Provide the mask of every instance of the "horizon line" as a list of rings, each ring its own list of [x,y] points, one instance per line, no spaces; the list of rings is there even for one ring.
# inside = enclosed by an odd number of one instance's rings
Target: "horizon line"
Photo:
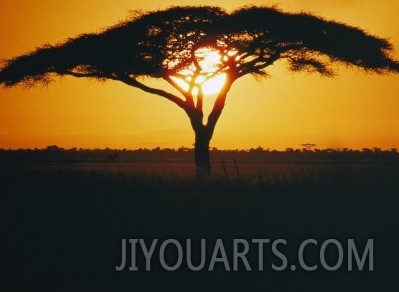
[[[319,151],[339,151],[343,152],[356,151],[365,152],[369,151],[374,152],[398,152],[399,150],[397,147],[382,148],[378,147],[364,147],[360,148],[340,147],[335,147],[319,148],[315,145],[308,149],[303,143],[302,147],[287,147],[284,149],[266,148],[261,146],[246,148],[225,149],[225,148],[210,147],[209,151],[247,151],[245,152],[254,151],[277,152],[304,151],[314,152]],[[163,147],[159,146],[152,148],[143,147],[137,148],[112,148],[108,147],[100,148],[93,148],[75,147],[67,148],[56,145],[47,145],[49,146],[38,148],[40,147],[28,148],[4,148],[0,147],[0,151],[42,151],[49,150],[72,151],[141,151],[145,150],[154,151],[168,151],[172,150],[177,151],[194,151],[194,147],[179,146],[181,147]]]

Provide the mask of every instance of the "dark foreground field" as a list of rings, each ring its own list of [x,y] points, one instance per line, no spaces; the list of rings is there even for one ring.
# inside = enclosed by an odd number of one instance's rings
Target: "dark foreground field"
[[[156,162],[125,161],[112,158],[108,161],[84,161],[54,160],[2,153],[0,179],[2,214],[2,235],[0,291],[253,291],[395,291],[399,269],[399,213],[399,166],[397,155],[388,156],[369,155],[351,160],[334,158],[327,161],[312,160],[309,154],[299,154],[292,160],[246,161],[226,159],[225,168],[218,160],[216,177],[206,180],[197,180],[188,172],[193,166],[182,161],[176,164],[168,160]],[[199,264],[200,239],[206,239],[206,264],[200,272],[188,270],[185,255],[181,267],[174,271],[166,271],[159,262],[159,244],[168,239],[177,239],[181,244],[185,253],[186,240],[191,238],[193,245],[193,263]],[[141,248],[137,244],[137,264],[139,271],[128,271],[130,253],[129,247],[127,267],[119,273],[115,269],[121,262],[122,239],[141,239],[145,239],[148,247],[153,239],[159,239],[151,264],[151,271],[145,271],[145,260]],[[222,238],[231,269],[233,269],[233,239],[246,239],[249,243],[248,258],[252,271],[247,271],[242,261],[238,261],[238,271],[226,271],[223,262],[216,263],[213,271],[208,271],[216,239]],[[353,239],[360,254],[369,238],[374,240],[374,270],[369,272],[369,257],[362,272],[354,264],[354,271],[348,271],[348,239]],[[324,270],[319,257],[321,246],[327,239],[336,239],[343,246],[343,263],[337,271]],[[298,260],[298,247],[306,239],[317,239],[317,246],[309,244],[303,257],[308,266],[319,265],[315,271],[306,271],[300,267]],[[288,267],[279,272],[272,269],[272,265],[281,266],[283,261],[272,252],[271,243],[277,239],[285,239],[287,243],[278,245],[278,250],[287,257]],[[250,242],[257,238],[271,240],[264,247],[264,271],[258,270],[258,246]],[[338,260],[337,246],[330,245],[326,250],[326,262],[333,267]],[[166,261],[171,267],[176,263],[177,255],[175,245],[170,245],[166,250]],[[290,268],[293,264],[298,267],[294,272]]]

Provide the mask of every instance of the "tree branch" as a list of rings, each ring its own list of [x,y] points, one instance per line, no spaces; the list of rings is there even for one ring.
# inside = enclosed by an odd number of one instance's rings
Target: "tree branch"
[[[167,99],[173,102],[181,108],[187,112],[189,109],[187,105],[182,99],[177,96],[173,94],[157,88],[150,87],[136,80],[136,79],[129,76],[125,76],[127,77],[119,77],[114,79],[114,80],[118,80],[126,84],[140,89],[148,93],[158,95]]]
[[[200,87],[199,85],[197,97],[196,110],[200,112],[202,112],[203,108],[203,93],[201,85]]]
[[[273,63],[279,59],[281,55],[281,51],[276,51],[278,52],[273,53],[269,58],[259,57],[247,63],[243,64],[243,68],[238,73],[238,77],[241,77],[249,73],[253,73],[273,64]]]
[[[226,81],[222,89],[219,93],[216,99],[212,110],[208,117],[208,120],[206,126],[207,127],[209,131],[210,137],[212,137],[215,126],[221,114],[224,107],[227,94],[232,84],[236,78],[233,77],[233,73],[229,73],[231,74],[227,74]]]
[[[185,105],[191,108],[195,108],[193,99],[191,91],[184,91],[169,75],[164,77],[165,80],[182,94],[185,98]],[[178,77],[179,78],[183,79],[184,78]]]
[[[70,75],[74,77],[81,78],[85,77],[86,78],[97,78],[95,79],[104,78],[122,82],[126,84],[140,89],[146,92],[163,97],[173,102],[188,113],[189,106],[181,99],[177,96],[173,94],[157,88],[150,87],[144,84],[129,76],[119,76],[109,75],[99,76],[99,74],[84,73],[80,73],[69,71],[63,73]],[[193,107],[194,109],[194,104]]]

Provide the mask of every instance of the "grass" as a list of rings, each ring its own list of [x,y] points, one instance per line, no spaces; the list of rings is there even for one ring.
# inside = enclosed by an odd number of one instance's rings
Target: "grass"
[[[261,171],[263,166],[240,166],[238,176],[233,165],[228,165],[228,177],[222,170],[208,180],[198,180],[190,176],[124,170],[120,165],[72,167],[60,162],[55,165],[17,164],[3,165],[0,172],[1,199],[5,215],[3,261],[5,265],[2,284],[9,291],[130,291],[172,291],[177,290],[226,291],[230,290],[249,291],[384,291],[389,289],[399,270],[397,245],[398,241],[399,166],[386,164],[344,165],[325,167],[288,167],[275,171]],[[254,238],[285,239],[289,244],[282,248],[290,262],[297,262],[296,253],[301,242],[312,237],[320,243],[329,238],[337,239],[345,246],[347,239],[352,237],[361,247],[369,237],[374,239],[375,271],[347,272],[347,260],[337,272],[327,272],[321,269],[314,272],[306,272],[302,270],[277,272],[270,269],[271,263],[280,265],[280,260],[269,252],[265,260],[266,271],[246,272],[243,267],[236,272],[225,272],[220,267],[213,272],[206,271],[192,272],[184,267],[175,272],[166,272],[160,267],[159,260],[153,260],[153,271],[143,272],[144,258],[138,259],[142,269],[138,272],[115,272],[115,266],[120,264],[121,238],[144,238],[149,242],[155,238],[162,240],[174,238],[184,243],[187,238],[194,240],[206,239],[209,246],[207,252],[209,261],[214,243],[219,237],[225,241],[227,254],[232,252],[232,239],[239,238],[250,240]],[[317,253],[314,249],[308,260],[317,264]],[[256,256],[248,254],[253,261]]]

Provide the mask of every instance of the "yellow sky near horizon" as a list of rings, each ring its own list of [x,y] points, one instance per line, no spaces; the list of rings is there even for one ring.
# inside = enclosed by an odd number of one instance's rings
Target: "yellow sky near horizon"
[[[247,76],[236,81],[228,95],[225,109],[217,125],[211,146],[223,149],[250,148],[260,146],[274,149],[299,148],[302,143],[315,143],[320,148],[349,148],[360,149],[366,147],[399,148],[399,74],[377,75],[365,73],[355,69],[339,67],[335,78],[324,78],[315,74],[293,73],[286,70],[282,62],[278,62],[269,69],[271,77],[260,81]],[[46,87],[40,86],[26,90],[20,86],[10,89],[0,88],[0,148],[39,148],[54,144],[67,148],[143,148],[193,146],[194,136],[188,118],[182,110],[169,101],[114,81],[103,83],[91,80],[63,77]],[[307,0],[254,1],[153,1],[116,1],[106,0],[101,2],[90,0],[70,1],[48,0],[38,1],[17,0],[0,3],[0,59],[8,59],[28,52],[47,43],[54,44],[86,32],[95,32],[126,18],[129,10],[141,9],[146,10],[163,9],[172,5],[216,5],[230,10],[247,4],[272,5],[276,3],[281,10],[294,12],[308,11],[325,18],[339,21],[365,29],[369,33],[389,39],[395,47],[394,56],[399,60],[399,28],[396,15],[399,10],[399,1],[348,0],[315,1]],[[146,79],[145,83],[166,89],[173,90],[161,81]]]

